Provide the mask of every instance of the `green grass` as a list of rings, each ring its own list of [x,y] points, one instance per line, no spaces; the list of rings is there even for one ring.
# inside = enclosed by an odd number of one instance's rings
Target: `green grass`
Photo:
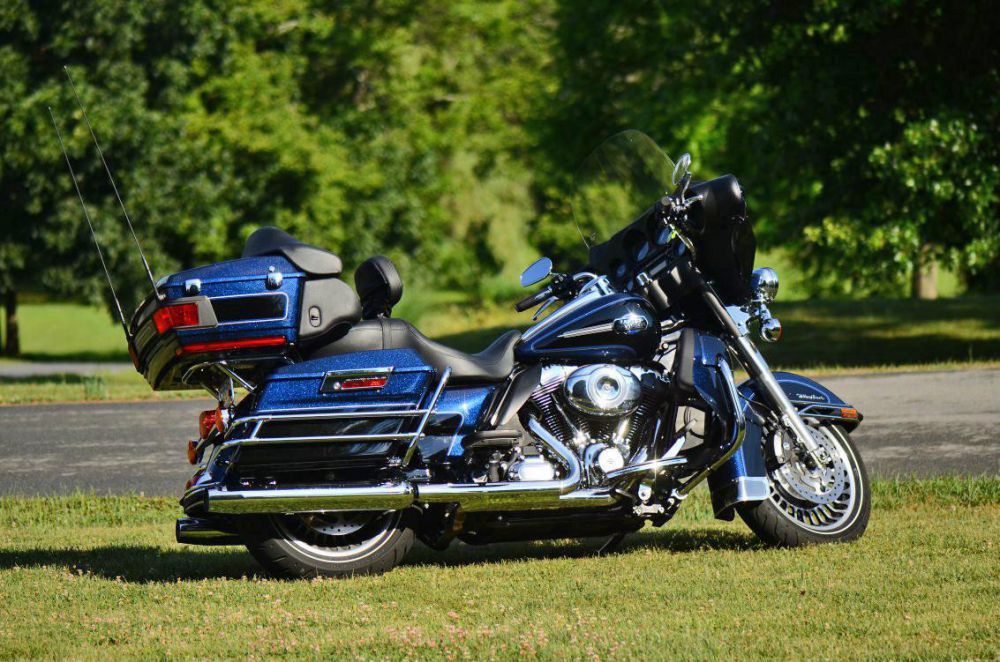
[[[1000,478],[877,482],[870,530],[859,543],[792,550],[763,549],[742,524],[711,519],[705,494],[696,494],[671,524],[631,536],[619,553],[601,558],[594,554],[598,541],[519,544],[475,548],[459,545],[442,554],[417,547],[404,565],[384,576],[336,581],[277,581],[262,578],[249,556],[239,548],[184,548],[171,541],[176,506],[166,499],[85,496],[0,500],[0,658],[133,659],[137,658],[508,659],[519,655],[544,659],[857,659],[862,658],[995,659],[1000,630]]]
[[[201,390],[153,392],[140,374],[130,371],[118,372],[98,372],[92,375],[58,374],[24,377],[0,377],[0,405],[38,403],[89,401],[119,401],[207,397],[207,393]]]

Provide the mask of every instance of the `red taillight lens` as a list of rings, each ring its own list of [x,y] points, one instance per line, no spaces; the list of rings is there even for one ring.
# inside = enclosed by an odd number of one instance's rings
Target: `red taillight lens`
[[[153,319],[159,333],[162,334],[172,328],[179,327],[196,326],[200,323],[197,304],[193,303],[180,304],[162,307],[156,310],[153,314]]]
[[[361,377],[344,379],[340,385],[340,390],[365,389],[378,389],[384,387],[388,380],[388,376],[378,376],[374,377]]]
[[[180,346],[176,351],[177,356],[191,353],[233,350],[249,348],[255,348],[279,346],[287,344],[287,340],[282,336],[275,336],[271,337],[253,338],[239,340],[227,341],[218,341],[195,343]]]

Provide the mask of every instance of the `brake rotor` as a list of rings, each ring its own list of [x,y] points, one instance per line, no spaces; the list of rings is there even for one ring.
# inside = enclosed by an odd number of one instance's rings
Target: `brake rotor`
[[[820,462],[819,466],[811,466],[812,462],[807,460],[802,453],[793,452],[788,461],[778,467],[774,475],[787,490],[790,495],[812,504],[827,505],[837,501],[843,493],[847,480],[847,467],[842,454],[831,438],[814,428],[808,427],[817,445]]]
[[[328,536],[345,536],[355,533],[363,528],[372,520],[372,512],[336,512],[334,513],[310,514],[300,516],[303,523],[307,525],[314,532]]]

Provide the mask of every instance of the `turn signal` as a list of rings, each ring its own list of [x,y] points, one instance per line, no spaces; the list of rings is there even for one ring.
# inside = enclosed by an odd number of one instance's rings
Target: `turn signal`
[[[153,319],[157,329],[161,335],[170,329],[178,327],[183,327],[198,326],[200,322],[197,303],[185,303],[158,308],[153,314]]]
[[[189,440],[187,446],[187,457],[189,464],[195,465],[196,461],[196,442],[192,440]]]
[[[852,419],[859,419],[859,412],[854,408],[841,408],[840,412],[843,418]]]

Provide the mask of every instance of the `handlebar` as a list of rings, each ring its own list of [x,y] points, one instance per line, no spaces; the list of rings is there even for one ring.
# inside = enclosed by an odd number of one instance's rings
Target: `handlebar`
[[[553,295],[551,285],[537,292],[526,297],[515,304],[515,310],[518,312],[522,312],[543,302]]]

